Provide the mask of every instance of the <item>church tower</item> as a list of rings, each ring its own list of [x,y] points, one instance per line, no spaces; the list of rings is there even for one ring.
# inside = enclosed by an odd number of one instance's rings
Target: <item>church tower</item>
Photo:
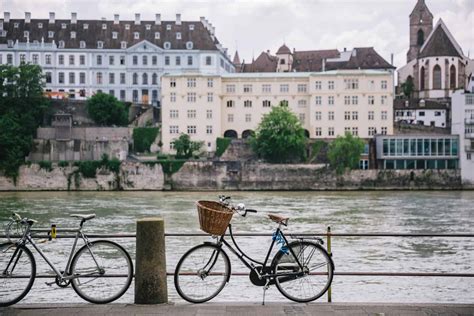
[[[433,15],[425,4],[425,0],[417,0],[417,3],[409,17],[410,19],[410,46],[409,50],[407,54],[407,63],[414,59],[417,59],[420,49],[433,29]]]

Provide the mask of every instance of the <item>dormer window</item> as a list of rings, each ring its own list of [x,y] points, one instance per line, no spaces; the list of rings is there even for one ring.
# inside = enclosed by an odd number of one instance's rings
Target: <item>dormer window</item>
[[[189,30],[192,31],[194,30],[194,24],[190,24],[189,26]]]
[[[43,28],[43,23],[38,23],[38,28],[41,29]]]
[[[146,30],[151,30],[151,25],[150,24],[146,24]]]
[[[54,36],[54,32],[52,31],[48,31],[48,38],[53,38]]]
[[[107,28],[107,24],[103,23],[102,26],[102,30],[106,30]]]
[[[178,32],[176,34],[176,39],[181,39],[181,34],[182,33]]]
[[[125,24],[125,28],[126,30],[130,30],[130,24]]]
[[[86,48],[86,42],[84,41],[80,41],[80,48],[82,49]]]
[[[155,39],[160,39],[160,33],[159,32],[155,32]]]
[[[127,42],[123,41],[121,43],[121,49],[126,49],[127,47]]]
[[[103,47],[103,42],[102,41],[98,41],[97,43],[97,47],[98,49],[102,49]]]
[[[24,31],[24,37],[27,38],[29,37],[29,31]]]
[[[62,29],[66,29],[67,26],[66,23],[62,23],[61,26]]]
[[[71,35],[71,39],[75,39],[76,37],[76,32],[72,31],[70,35]]]
[[[87,30],[89,25],[86,23],[84,24],[83,25],[83,29],[86,30]]]
[[[166,27],[166,28],[169,32],[171,29],[171,24],[168,24]]]
[[[118,32],[112,32],[112,37],[113,39],[117,39],[118,37]]]
[[[134,39],[139,39],[139,34],[140,36],[139,32],[134,32]]]
[[[19,27],[19,23],[14,23],[14,28],[18,28]]]
[[[166,49],[170,49],[171,47],[171,43],[169,42],[165,42],[164,45],[165,50]]]
[[[193,49],[193,42],[190,41],[186,43],[186,48],[189,49]]]
[[[63,41],[59,41],[58,45],[58,49],[59,48],[61,49],[65,47],[65,42]]]

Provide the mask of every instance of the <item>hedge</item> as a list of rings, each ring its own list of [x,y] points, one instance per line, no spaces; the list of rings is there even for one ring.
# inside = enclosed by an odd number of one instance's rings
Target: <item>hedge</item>
[[[218,157],[222,156],[222,155],[228,147],[230,144],[232,139],[230,138],[222,138],[218,137],[216,140],[216,151],[215,155]]]
[[[150,146],[152,145],[156,138],[158,134],[159,130],[159,128],[155,127],[145,127],[141,128],[134,128],[133,132],[134,150],[136,152],[145,152],[150,150]]]

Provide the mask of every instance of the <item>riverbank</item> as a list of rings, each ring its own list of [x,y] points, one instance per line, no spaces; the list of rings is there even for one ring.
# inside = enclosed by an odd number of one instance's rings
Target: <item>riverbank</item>
[[[94,177],[86,178],[79,172],[77,167],[69,166],[63,167],[53,164],[51,169],[42,168],[36,164],[22,166],[16,183],[9,178],[0,175],[0,191],[114,191],[118,190],[135,191],[149,190],[158,191],[287,191],[364,190],[449,190],[474,189],[472,185],[461,184],[460,170],[355,170],[339,175],[322,165],[302,164],[270,164],[257,162],[233,161],[188,161],[175,173],[164,172],[161,164],[123,162],[118,173],[103,168],[98,169]]]

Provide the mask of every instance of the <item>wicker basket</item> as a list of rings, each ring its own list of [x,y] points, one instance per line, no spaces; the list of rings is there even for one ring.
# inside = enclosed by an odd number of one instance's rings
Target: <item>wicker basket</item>
[[[218,202],[212,201],[205,201],[201,200],[196,202],[199,216],[200,227],[203,231],[212,235],[220,236],[224,234],[228,225],[231,220],[233,215],[233,211],[229,208],[222,204]]]

